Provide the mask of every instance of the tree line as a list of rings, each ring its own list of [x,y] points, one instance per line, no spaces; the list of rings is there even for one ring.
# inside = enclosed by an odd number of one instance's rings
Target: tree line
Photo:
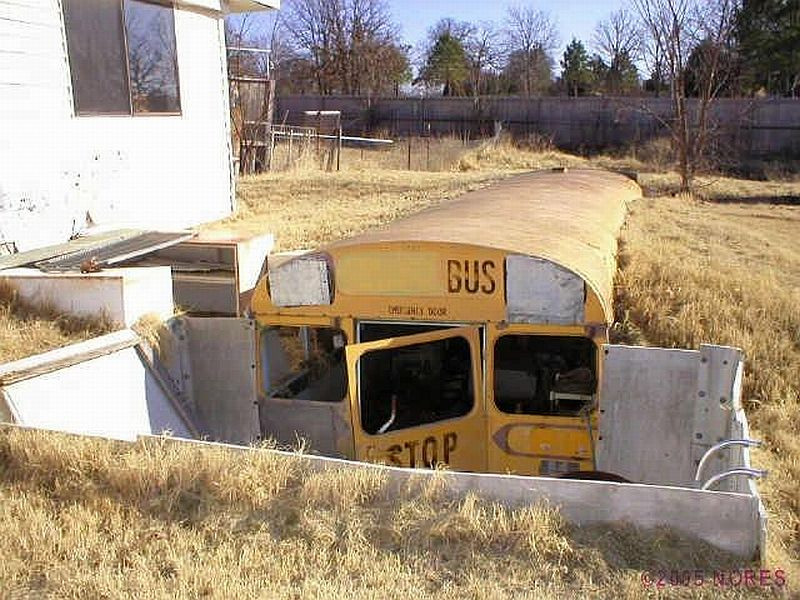
[[[557,25],[550,14],[529,4],[509,7],[502,22],[471,23],[446,17],[430,27],[426,39],[415,47],[405,42],[384,0],[286,0],[270,33],[251,31],[243,22],[228,27],[229,45],[256,45],[269,48],[272,71],[279,93],[380,95],[408,93],[453,96],[488,95],[667,95],[678,83],[684,95],[698,97],[708,93],[706,78],[714,77],[714,95],[739,96],[766,95],[797,97],[800,93],[800,0],[633,0],[598,23],[590,40],[572,39],[560,57],[554,55],[559,43]],[[669,54],[668,37],[680,37],[674,56]]]

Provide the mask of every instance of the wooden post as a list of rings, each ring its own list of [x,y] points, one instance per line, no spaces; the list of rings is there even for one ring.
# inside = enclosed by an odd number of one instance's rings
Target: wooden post
[[[429,134],[426,138],[426,170],[430,172],[430,136]]]
[[[273,158],[275,150],[275,134],[274,129],[270,125],[270,150],[268,158],[268,170],[272,172],[273,166]]]
[[[267,144],[267,139],[269,136],[271,142],[275,139],[272,135],[272,127],[274,115],[275,93],[275,80],[268,80],[265,84],[265,103],[263,107],[263,114],[261,118],[265,128],[263,142],[266,146],[265,151],[264,164],[262,164],[262,169],[268,165],[267,169],[271,171],[272,159],[271,153],[274,149],[274,144],[271,143]]]
[[[293,144],[293,131],[289,127],[289,139],[288,154],[286,164],[287,169],[291,167],[292,152]]]
[[[407,156],[407,170],[411,171],[411,159],[412,141],[410,136],[408,137]]]
[[[342,138],[342,129],[340,125],[337,132],[337,171],[339,171],[341,166],[341,160]]]

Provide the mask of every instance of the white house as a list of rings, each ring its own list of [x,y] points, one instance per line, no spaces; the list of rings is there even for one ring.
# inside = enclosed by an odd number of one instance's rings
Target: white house
[[[279,8],[278,0],[0,0],[0,244],[13,242],[19,251],[62,241],[92,225],[165,229],[182,228],[230,214],[235,202],[229,114],[229,102],[223,16],[228,13]]]

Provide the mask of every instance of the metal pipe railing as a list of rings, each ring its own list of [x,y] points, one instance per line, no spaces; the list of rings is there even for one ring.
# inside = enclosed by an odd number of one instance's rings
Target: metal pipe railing
[[[750,478],[760,478],[764,477],[769,473],[765,470],[760,470],[740,467],[727,470],[713,476],[703,484],[701,490],[707,490],[712,486],[722,480],[735,475],[744,475]]]
[[[702,471],[709,460],[718,451],[728,447],[736,446],[759,447],[763,444],[760,440],[744,439],[732,439],[730,440],[726,440],[716,444],[707,450],[699,462],[696,470],[695,479],[696,483],[700,481]]]

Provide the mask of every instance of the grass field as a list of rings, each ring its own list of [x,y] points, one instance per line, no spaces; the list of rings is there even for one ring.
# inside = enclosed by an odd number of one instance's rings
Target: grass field
[[[653,345],[697,348],[702,343],[717,343],[742,347],[746,356],[743,396],[754,435],[768,442],[765,450],[756,451],[755,463],[770,470],[770,476],[760,484],[770,517],[770,563],[788,565],[800,555],[800,371],[800,245],[796,241],[800,235],[800,206],[784,206],[765,203],[716,203],[667,196],[642,199],[633,208],[622,236],[621,267],[617,283],[618,338]],[[792,566],[795,583],[800,575],[796,563]],[[787,191],[797,191],[797,183],[786,185]]]
[[[579,528],[567,525],[553,509],[540,505],[509,509],[474,497],[452,498],[439,482],[412,482],[398,489],[388,485],[380,472],[310,472],[303,459],[256,452],[239,453],[211,448],[199,450],[172,442],[127,444],[41,432],[0,430],[0,537],[0,580],[6,597],[31,593],[29,597],[88,598],[348,598],[534,598],[579,597],[640,598],[644,591],[640,570],[732,571],[742,566],[734,559],[706,545],[659,530],[644,532],[627,527]],[[709,585],[699,595],[710,598],[720,591]],[[753,596],[752,590],[735,589],[732,597]],[[663,595],[678,598],[682,589],[671,589]]]
[[[11,285],[0,279],[0,363],[7,362],[70,344],[110,332],[114,327],[106,318],[79,318],[63,315],[51,307],[30,305],[20,299]]]
[[[378,475],[310,474],[301,460],[254,453],[233,456],[221,450],[194,451],[171,444],[130,446],[39,432],[5,431],[0,432],[0,581],[7,596],[26,593],[64,597],[320,597],[351,598],[576,597],[637,598],[643,596],[642,572],[674,568],[711,571],[742,566],[730,557],[665,531],[643,532],[625,528],[574,528],[545,505],[509,510],[475,498],[451,499],[436,486],[391,490]],[[277,233],[280,249],[308,247],[380,224],[519,171],[565,163],[640,169],[647,197],[633,205],[622,236],[614,339],[655,345],[694,347],[704,342],[738,345],[746,352],[745,399],[754,434],[768,442],[755,456],[755,464],[772,472],[760,485],[770,515],[768,568],[785,570],[792,595],[800,591],[800,571],[793,559],[800,555],[800,314],[800,205],[774,204],[800,195],[800,181],[787,179],[759,182],[720,177],[705,179],[696,198],[676,197],[677,176],[630,158],[582,158],[546,151],[533,152],[505,144],[495,148],[478,146],[454,151],[449,170],[407,172],[356,150],[338,174],[307,167],[242,180],[239,214],[209,227]],[[764,591],[707,587],[662,589],[658,597],[758,596]]]

